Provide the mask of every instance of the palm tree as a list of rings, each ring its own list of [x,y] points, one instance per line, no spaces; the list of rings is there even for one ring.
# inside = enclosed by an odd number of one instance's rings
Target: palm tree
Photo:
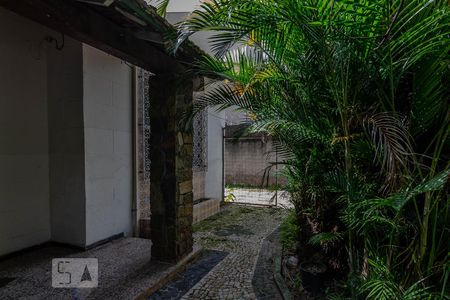
[[[387,267],[393,279],[401,286],[432,285],[434,279],[449,275],[443,271],[448,261],[446,235],[448,231],[449,203],[443,188],[449,176],[449,137],[450,127],[449,92],[450,9],[446,0],[247,0],[213,0],[206,2],[179,26],[179,35],[173,46],[174,51],[190,36],[199,31],[212,31],[211,44],[215,57],[204,57],[191,71],[222,82],[211,87],[194,107],[194,113],[208,106],[221,108],[236,107],[250,116],[252,130],[269,132],[279,140],[279,146],[290,156],[284,163],[292,179],[292,193],[302,200],[296,207],[299,219],[314,199],[322,209],[330,203],[338,203],[345,227],[338,235],[345,237],[348,251],[349,271],[363,281],[376,275],[371,260]],[[364,284],[363,293],[372,294]],[[446,287],[444,283],[440,288],[442,296]]]

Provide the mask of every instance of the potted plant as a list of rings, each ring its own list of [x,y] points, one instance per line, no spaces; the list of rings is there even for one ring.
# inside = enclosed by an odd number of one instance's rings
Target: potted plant
[[[316,293],[320,292],[321,288],[323,287],[325,275],[327,268],[325,264],[318,262],[314,262],[308,261],[300,264],[300,272],[303,286],[306,290],[311,292]]]

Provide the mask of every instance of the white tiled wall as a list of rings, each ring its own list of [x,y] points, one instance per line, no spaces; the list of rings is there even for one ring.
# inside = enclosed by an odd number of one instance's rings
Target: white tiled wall
[[[47,32],[45,28],[5,10],[0,7],[0,34],[1,38],[0,47],[0,255],[14,251],[47,241],[50,237],[48,146],[46,71],[47,67],[45,49],[40,48],[40,42]]]
[[[51,223],[51,239],[58,242],[81,246],[85,245],[85,199],[84,176],[84,135],[83,112],[83,94],[82,43],[66,36],[63,51],[58,50],[53,47],[48,47],[48,69],[47,74],[48,82],[49,139],[50,201]],[[54,37],[60,37],[57,32]]]
[[[86,241],[88,245],[116,234],[124,233],[128,236],[132,231],[132,218],[131,214],[132,194],[132,68],[120,60],[103,52],[84,44],[83,50],[84,92],[85,144],[86,190],[86,234]]]
[[[132,229],[131,211],[132,191],[132,69],[118,59],[66,37],[65,48],[60,52],[43,40],[49,35],[59,39],[60,34],[8,11],[0,8],[0,129],[0,255],[12,252],[51,240],[82,246],[87,245],[120,233],[130,234]]]

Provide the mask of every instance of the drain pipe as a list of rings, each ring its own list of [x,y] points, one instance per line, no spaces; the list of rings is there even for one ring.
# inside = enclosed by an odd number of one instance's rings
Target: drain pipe
[[[225,127],[223,127],[222,130],[222,198],[221,202],[224,203],[225,199]],[[226,127],[226,124],[225,125]]]
[[[138,106],[137,102],[138,92],[137,90],[138,86],[138,71],[136,66],[133,66],[132,71],[132,126],[133,130],[132,139],[132,159],[133,163],[132,176],[132,184],[133,188],[132,203],[131,213],[133,222],[133,236],[138,238],[139,234],[138,203],[139,199],[138,194],[138,152],[137,154],[138,126],[137,122]]]

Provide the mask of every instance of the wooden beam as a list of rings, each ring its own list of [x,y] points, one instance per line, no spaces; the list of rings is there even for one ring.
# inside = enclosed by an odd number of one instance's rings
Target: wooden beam
[[[176,59],[170,56],[161,49],[138,37],[143,33],[138,34],[127,28],[123,27],[109,19],[93,9],[90,5],[70,0],[0,0],[0,5],[16,13],[46,26],[54,30],[65,34],[79,41],[90,45],[101,50],[145,69],[156,74],[165,74],[182,71],[183,67]]]

